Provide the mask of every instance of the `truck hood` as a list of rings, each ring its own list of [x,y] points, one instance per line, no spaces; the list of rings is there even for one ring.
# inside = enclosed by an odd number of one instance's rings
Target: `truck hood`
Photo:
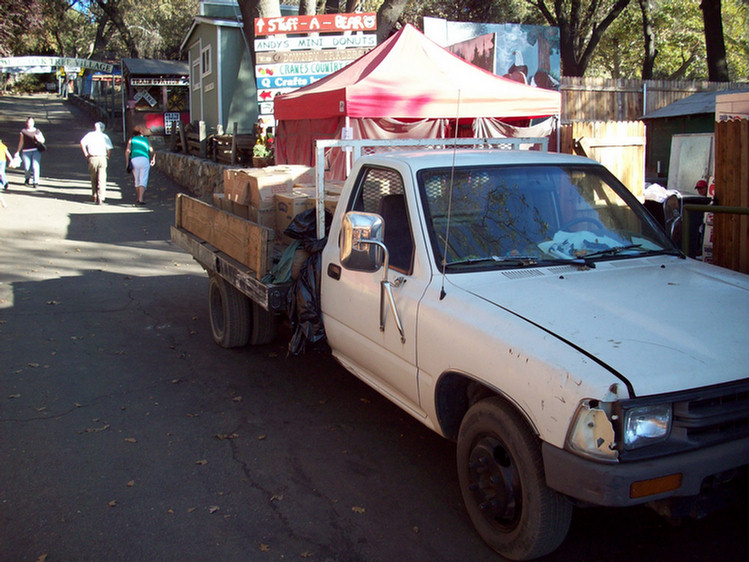
[[[657,394],[729,382],[749,377],[749,276],[694,261],[670,257],[653,257],[597,263],[595,269],[583,270],[570,266],[455,275],[450,275],[450,283],[471,294],[517,315],[592,355],[629,382],[637,396]]]

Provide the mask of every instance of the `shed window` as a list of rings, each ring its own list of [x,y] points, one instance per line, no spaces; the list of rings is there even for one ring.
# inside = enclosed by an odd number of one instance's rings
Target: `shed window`
[[[204,77],[212,72],[211,59],[211,46],[209,45],[201,50],[201,75]]]

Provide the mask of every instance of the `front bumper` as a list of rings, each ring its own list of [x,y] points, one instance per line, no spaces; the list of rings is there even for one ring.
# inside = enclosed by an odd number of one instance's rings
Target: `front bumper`
[[[630,506],[671,497],[698,496],[706,479],[749,465],[749,437],[718,445],[659,458],[628,463],[598,463],[545,443],[542,449],[547,485],[558,492],[581,501],[600,506]],[[669,476],[681,474],[681,485],[675,490],[635,498],[631,497],[632,484]]]

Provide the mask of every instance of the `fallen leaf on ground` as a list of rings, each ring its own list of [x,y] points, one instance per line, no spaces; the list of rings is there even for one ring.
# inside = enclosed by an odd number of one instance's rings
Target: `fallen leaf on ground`
[[[8,396],[9,399],[13,399],[20,398],[21,396],[21,394],[13,394]]]
[[[135,485],[135,481],[133,480],[129,481],[126,483],[127,487],[133,487]]]
[[[353,506],[351,509],[355,512],[361,514],[365,512],[365,508],[357,506]]]
[[[38,557],[36,562],[46,562],[48,555],[49,554],[44,554]]]
[[[210,506],[208,509],[209,513],[214,513],[220,510],[219,506]]]
[[[263,434],[262,434],[257,437],[258,440],[265,440],[267,437],[267,435]]]
[[[266,544],[262,543],[259,546],[259,550],[263,552],[268,552],[270,551],[270,547]]]
[[[282,495],[284,494],[278,494],[280,495],[275,495],[271,496],[270,500],[271,502],[276,501],[282,501],[284,496]]]
[[[208,461],[204,459],[194,462],[196,463],[194,464],[200,465],[204,465],[208,463]]]
[[[239,437],[240,436],[236,433],[231,433],[233,434],[216,434],[215,437],[220,440],[230,439],[234,439]]]
[[[117,505],[117,501],[115,500],[110,500],[112,501],[108,502],[109,507],[115,507]]]
[[[84,433],[99,432],[104,431],[110,428],[110,424],[106,424],[102,426],[97,428],[87,428],[83,431],[80,433]]]
[[[137,439],[132,437],[127,437],[129,438],[125,438],[125,441],[131,443],[137,443]]]

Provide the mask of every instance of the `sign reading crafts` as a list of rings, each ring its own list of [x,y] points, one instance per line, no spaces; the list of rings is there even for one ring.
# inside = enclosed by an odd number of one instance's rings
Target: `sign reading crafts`
[[[289,92],[312,83],[346,66],[376,46],[376,13],[348,13],[344,14],[325,14],[310,16],[292,16],[255,19],[255,72],[260,119],[267,125],[273,125],[273,99],[276,95]]]

